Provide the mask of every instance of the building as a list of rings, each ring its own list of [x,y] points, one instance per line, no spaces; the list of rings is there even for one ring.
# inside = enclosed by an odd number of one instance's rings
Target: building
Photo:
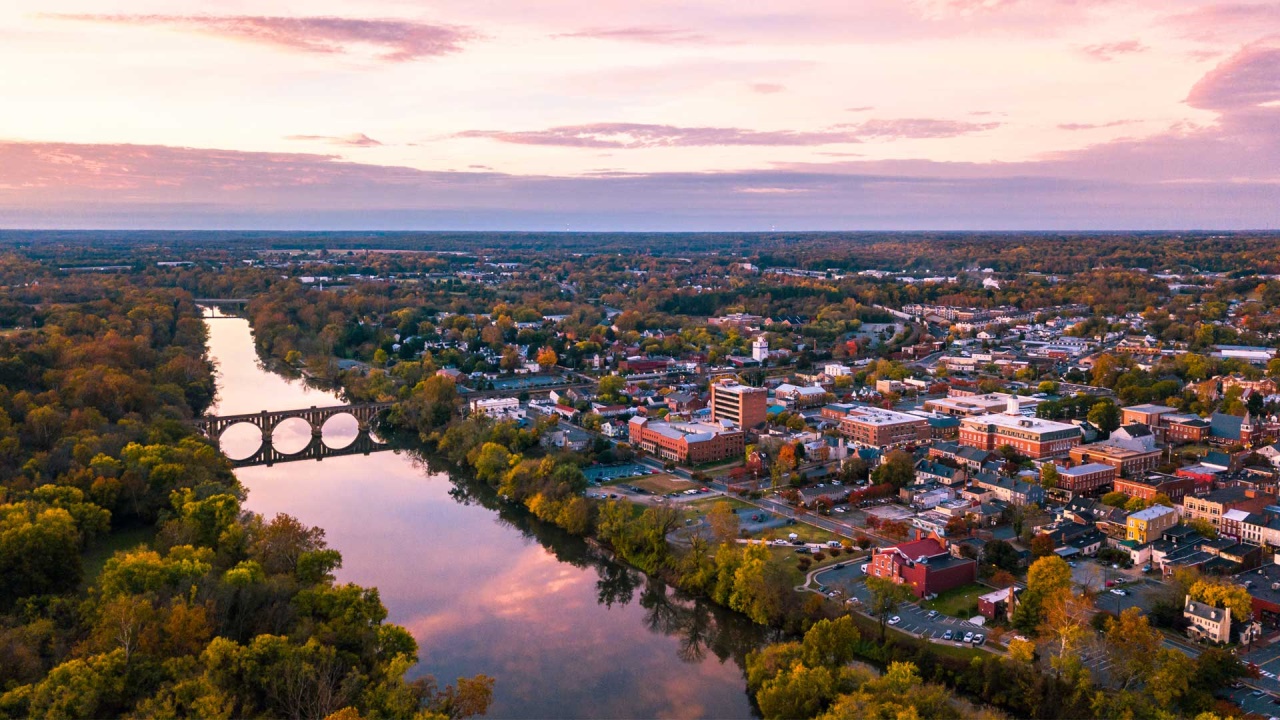
[[[1210,423],[1197,415],[1178,414],[1180,415],[1164,415],[1164,423],[1161,427],[1165,441],[1171,443],[1200,443],[1207,440],[1210,430]]]
[[[518,398],[511,397],[495,397],[497,398],[474,399],[470,401],[470,409],[473,414],[481,414],[497,418],[517,418],[523,415]]]
[[[1092,495],[1111,487],[1115,479],[1117,471],[1115,467],[1103,463],[1093,462],[1071,467],[1057,466],[1059,477],[1058,487],[1076,494]]]
[[[1162,454],[1160,450],[1138,450],[1107,442],[1084,445],[1072,448],[1069,452],[1070,459],[1076,463],[1099,463],[1108,465],[1114,468],[1118,476],[1135,477],[1155,469],[1158,465]]]
[[[1178,523],[1178,512],[1173,508],[1161,505],[1153,506],[1130,514],[1127,521],[1127,539],[1139,544],[1145,544],[1162,537],[1164,532]]]
[[[1187,496],[1183,498],[1183,516],[1188,519],[1201,519],[1209,521],[1215,528],[1221,528],[1223,515],[1232,510],[1241,510],[1251,513],[1260,512],[1276,501],[1275,496],[1240,487],[1230,487],[1212,491],[1203,496]]]
[[[657,422],[641,417],[633,417],[627,425],[631,443],[636,447],[664,459],[679,463],[693,465],[742,456],[745,451],[745,435],[743,431],[724,421],[711,423],[699,422]]]
[[[927,420],[918,416],[880,408],[859,406],[849,411],[840,421],[839,431],[857,445],[881,448],[928,442],[931,437],[932,431]]]
[[[987,502],[997,500],[1015,506],[1020,506],[1032,504],[1043,505],[1046,497],[1046,490],[1037,483],[1031,483],[1003,476],[981,472],[974,475],[974,481],[977,487],[987,492],[987,497],[982,501]]]
[[[852,369],[846,365],[838,363],[826,363],[822,372],[829,378],[834,378],[848,376],[852,375]]]
[[[979,449],[993,451],[1007,445],[1023,455],[1036,459],[1067,456],[1072,448],[1081,444],[1082,433],[1079,427],[1071,424],[1007,414],[988,414],[962,419],[960,431],[960,443]]]
[[[1175,408],[1160,405],[1148,404],[1143,404],[1122,408],[1121,421],[1122,425],[1133,423],[1141,423],[1153,428],[1158,428],[1164,425],[1163,418],[1167,415],[1176,413]]]
[[[713,421],[726,420],[743,429],[755,427],[765,422],[767,417],[768,395],[767,390],[743,385],[728,379],[711,384],[711,417]]]
[[[1230,608],[1218,608],[1193,600],[1187,594],[1184,609],[1184,617],[1190,622],[1187,630],[1188,636],[1197,640],[1205,640],[1221,644],[1229,641],[1232,621]]]
[[[1247,447],[1262,439],[1261,426],[1255,423],[1251,413],[1247,412],[1243,417],[1214,412],[1209,419],[1209,441],[1219,445],[1233,445],[1237,444]]]
[[[1196,486],[1195,482],[1192,478],[1156,473],[1148,473],[1141,477],[1127,478],[1117,478],[1114,482],[1114,490],[1123,493],[1131,498],[1140,498],[1148,502],[1153,502],[1157,495],[1163,494],[1176,503],[1181,501],[1185,496],[1193,493]]]
[[[818,385],[810,386],[799,386],[786,383],[780,385],[774,390],[775,398],[788,403],[797,408],[809,408],[824,405],[829,397],[826,389]]]
[[[752,358],[758,362],[763,363],[767,361],[769,354],[769,349],[768,340],[762,335],[754,339],[752,343]]]
[[[868,568],[868,575],[892,580],[896,583],[910,586],[914,595],[919,598],[965,585],[975,581],[977,563],[973,559],[956,557],[949,551],[946,541],[934,533],[924,538],[877,550]]]
[[[1000,393],[992,393],[980,395],[966,394],[962,391],[953,389],[946,398],[930,399],[921,406],[923,410],[956,417],[966,417],[984,415],[1009,410],[1013,401],[1017,401],[1017,414],[1027,411],[1031,411],[1040,403],[1039,399]]]
[[[978,596],[978,612],[989,620],[1002,619],[1011,619],[1014,604],[1011,600],[1016,601],[1015,590],[1013,586]]]

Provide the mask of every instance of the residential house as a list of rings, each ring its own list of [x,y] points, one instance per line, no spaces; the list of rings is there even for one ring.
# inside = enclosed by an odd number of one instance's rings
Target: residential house
[[[1213,643],[1224,644],[1230,640],[1232,618],[1230,608],[1218,608],[1193,600],[1188,594],[1185,599],[1184,616],[1189,624],[1187,631],[1188,636],[1196,640],[1206,640]]]

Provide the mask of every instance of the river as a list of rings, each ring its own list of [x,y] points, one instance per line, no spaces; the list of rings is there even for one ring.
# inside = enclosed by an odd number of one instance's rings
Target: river
[[[741,667],[744,654],[765,642],[765,633],[741,616],[682,596],[637,572],[602,557],[583,541],[537,521],[521,509],[498,502],[483,490],[458,483],[413,450],[398,450],[238,469],[235,474],[249,491],[246,508],[270,517],[283,512],[325,529],[329,545],[343,554],[338,580],[377,588],[393,622],[406,627],[418,641],[420,661],[411,676],[434,675],[441,684],[482,672],[497,679],[490,718],[741,718],[753,716]],[[256,355],[248,322],[241,318],[208,320],[210,353],[218,367],[218,400],[210,414],[233,414],[343,404],[337,396],[264,369]],[[221,444],[230,457],[249,457],[260,443],[260,432],[241,424],[226,431]],[[311,435],[301,420],[283,422],[274,435],[276,447],[287,452],[303,448]],[[324,426],[324,442],[337,448],[357,434],[354,419],[342,415]]]

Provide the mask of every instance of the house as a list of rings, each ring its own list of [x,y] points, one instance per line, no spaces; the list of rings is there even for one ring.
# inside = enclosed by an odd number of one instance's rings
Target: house
[[[947,542],[935,533],[923,538],[876,550],[868,569],[868,575],[892,580],[896,583],[909,586],[917,599],[975,582],[977,562],[972,559],[956,557],[949,551]]]
[[[1156,450],[1157,446],[1156,436],[1149,425],[1141,423],[1129,423],[1112,432],[1108,440],[1109,444],[1127,448],[1141,452],[1148,452]]]
[[[1016,600],[1015,589],[1013,586],[979,596],[978,601],[978,612],[989,620],[994,620],[998,618],[1011,619],[1013,608]]]
[[[1015,506],[1020,506],[1032,504],[1043,505],[1046,495],[1044,488],[1037,483],[1030,483],[1012,478],[982,472],[975,475],[974,479],[978,487],[986,490],[990,493],[990,497]]]
[[[1190,622],[1186,632],[1191,639],[1202,640],[1222,644],[1230,640],[1231,625],[1232,621],[1230,608],[1218,608],[1193,600],[1187,594],[1184,607],[1184,617]]]
[[[915,466],[915,473],[918,481],[932,481],[949,486],[963,485],[967,476],[966,471],[949,465],[925,458],[918,461]]]
[[[1137,497],[1149,502],[1153,502],[1158,494],[1163,494],[1175,502],[1180,502],[1185,496],[1194,492],[1196,488],[1196,481],[1191,477],[1169,475],[1160,473],[1146,473],[1143,477],[1117,478],[1114,482],[1114,490],[1123,493],[1131,498]]]
[[[1154,506],[1130,514],[1127,521],[1127,539],[1140,544],[1148,543],[1162,536],[1165,531],[1178,523],[1178,512],[1173,508],[1161,505]]]
[[[930,457],[944,458],[953,461],[960,467],[975,471],[981,469],[983,464],[995,457],[994,453],[954,442],[935,442],[929,448],[928,453]]]
[[[1092,495],[1111,487],[1116,476],[1117,470],[1114,466],[1098,462],[1094,462],[1070,467],[1056,466],[1059,477],[1059,487],[1070,491],[1075,494]]]

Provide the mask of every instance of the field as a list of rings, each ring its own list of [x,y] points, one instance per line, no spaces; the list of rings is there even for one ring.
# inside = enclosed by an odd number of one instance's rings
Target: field
[[[943,614],[964,619],[971,617],[977,614],[978,597],[992,591],[992,588],[975,584],[969,584],[941,593],[935,600],[923,602],[923,606],[930,609],[936,610]]]
[[[630,478],[627,484],[641,488],[657,495],[663,495],[673,492],[680,492],[698,487],[699,485],[688,480],[667,474],[659,474],[655,475],[649,475],[637,478]]]

